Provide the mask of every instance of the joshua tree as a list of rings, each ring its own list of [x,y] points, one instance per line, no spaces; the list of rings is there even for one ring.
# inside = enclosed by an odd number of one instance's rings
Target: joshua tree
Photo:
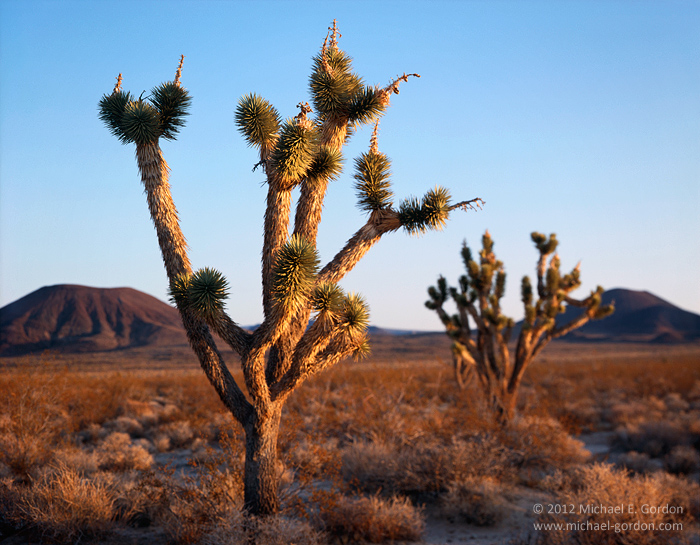
[[[471,251],[465,241],[461,253],[467,273],[459,278],[459,288],[449,287],[444,277],[440,276],[436,286],[428,289],[430,299],[425,303],[426,307],[437,312],[453,342],[453,362],[457,381],[463,389],[476,374],[491,407],[500,423],[505,425],[513,418],[516,407],[518,389],[527,367],[551,340],[562,336],[582,326],[590,320],[604,318],[614,311],[614,305],[600,305],[603,288],[599,287],[583,300],[573,299],[569,294],[580,286],[580,263],[568,274],[561,276],[559,255],[553,255],[558,243],[555,234],[548,236],[533,231],[531,237],[540,254],[537,266],[537,302],[533,301],[533,288],[528,275],[522,279],[521,292],[525,313],[513,357],[508,347],[514,320],[502,314],[500,304],[505,292],[506,275],[502,262],[495,258],[491,236],[487,231],[482,238],[482,249],[479,255],[479,263],[473,259]],[[556,316],[565,312],[568,305],[583,308],[581,314],[565,323],[557,323]],[[450,316],[443,307],[449,297],[457,306],[458,314]]]
[[[384,234],[402,228],[412,234],[442,228],[452,210],[480,207],[481,199],[451,204],[448,190],[437,186],[420,199],[407,198],[394,208],[389,158],[378,150],[376,123],[369,150],[355,160],[355,185],[360,208],[368,213],[368,220],[327,264],[319,270],[320,259],[315,246],[327,185],[342,173],[342,148],[357,127],[377,121],[389,105],[390,95],[399,93],[399,84],[418,74],[404,74],[385,87],[368,86],[352,71],[350,59],[338,46],[338,33],[334,22],[318,55],[314,56],[310,85],[313,107],[301,102],[299,115],[283,121],[274,106],[254,93],[240,98],[234,120],[249,145],[256,147],[268,187],[262,258],[263,322],[252,334],[239,326],[226,313],[227,282],[221,273],[211,268],[192,269],[168,182],[168,168],[158,143],[161,138],[173,140],[184,123],[191,98],[181,84],[182,57],[174,80],[155,87],[148,98],[136,98],[121,89],[121,73],[112,93],[103,97],[99,105],[100,117],[121,143],[135,143],[137,162],[170,285],[171,298],[179,310],[191,346],[218,395],[245,432],[244,507],[250,514],[267,515],[278,510],[277,437],[283,405],[289,395],[303,380],[351,355],[360,356],[367,352],[368,306],[360,295],[344,293],[337,284]],[[240,355],[247,396],[234,379],[215,344],[212,329]],[[300,188],[293,225],[291,221],[291,191]]]

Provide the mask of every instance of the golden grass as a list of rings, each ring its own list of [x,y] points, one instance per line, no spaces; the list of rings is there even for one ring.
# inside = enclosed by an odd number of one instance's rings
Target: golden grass
[[[300,543],[324,543],[328,535],[369,540],[416,539],[423,521],[418,504],[431,503],[445,516],[477,524],[500,524],[504,492],[520,485],[542,488],[556,475],[563,475],[556,493],[570,499],[597,498],[603,486],[594,474],[579,473],[586,454],[568,432],[614,430],[621,461],[641,474],[610,473],[609,484],[657,499],[649,482],[662,478],[676,499],[687,503],[689,516],[697,522],[699,507],[692,499],[692,481],[684,476],[700,473],[700,370],[696,352],[645,355],[634,352],[566,352],[559,348],[560,363],[535,363],[521,392],[520,419],[503,431],[489,418],[477,392],[460,392],[447,365],[409,361],[402,364],[345,364],[311,379],[289,397],[280,434],[283,514],[272,522],[299,537]],[[49,540],[58,541],[119,531],[120,525],[151,525],[162,530],[176,543],[224,543],[226,531],[258,532],[262,543],[277,543],[272,533],[241,518],[242,430],[227,413],[201,371],[190,367],[116,372],[103,368],[70,370],[62,360],[27,367],[5,368],[0,375],[0,390],[7,393],[0,401],[0,522],[30,526]],[[190,457],[196,465],[161,471],[159,463]],[[72,501],[91,506],[93,515],[67,509]],[[662,471],[679,474],[676,480]]]
[[[692,496],[699,492],[700,488],[689,486],[684,482],[664,474],[632,477],[625,470],[618,470],[608,465],[597,464],[577,470],[560,479],[556,486],[558,490],[556,503],[568,507],[572,512],[564,514],[550,514],[545,512],[539,519],[539,523],[570,523],[575,526],[559,530],[550,529],[540,534],[540,544],[545,545],[562,545],[573,543],[584,545],[661,545],[671,543],[684,543],[689,534],[689,526],[693,519],[691,512]],[[665,513],[663,508],[668,506],[672,508]]]

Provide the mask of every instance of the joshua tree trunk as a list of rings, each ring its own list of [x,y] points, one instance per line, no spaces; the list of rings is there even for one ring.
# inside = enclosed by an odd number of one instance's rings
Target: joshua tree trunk
[[[491,409],[497,422],[504,427],[508,426],[515,416],[517,403],[517,392],[510,391],[506,388],[502,388],[500,389],[494,389],[490,394],[490,401]]]
[[[346,294],[337,284],[384,234],[402,228],[412,234],[442,228],[454,208],[473,209],[484,203],[479,198],[451,205],[448,190],[436,186],[421,199],[407,198],[394,208],[389,171],[390,159],[377,149],[377,123],[401,83],[408,80],[406,73],[383,88],[366,85],[352,70],[350,58],[338,47],[335,21],[315,61],[310,83],[316,119],[308,118],[313,109],[306,103],[300,103],[301,113],[283,122],[276,109],[254,93],[241,98],[234,118],[247,143],[257,148],[268,187],[262,255],[263,323],[251,334],[236,324],[224,310],[228,284],[222,274],[208,267],[193,272],[168,181],[168,167],[159,148],[159,138],[174,140],[185,119],[191,100],[187,91],[180,86],[182,57],[174,80],[154,88],[147,99],[136,99],[121,90],[121,73],[113,92],[100,101],[100,117],[121,143],[135,143],[137,161],[169,282],[171,298],[179,310],[191,346],[216,393],[245,431],[246,443],[244,506],[252,515],[269,515],[279,510],[277,440],[284,400],[303,380],[351,355],[360,357],[368,351],[366,335],[369,316],[367,305],[359,295]],[[354,130],[368,123],[376,123],[369,150],[356,160],[355,184],[361,209],[369,213],[369,220],[331,261],[321,268],[315,242],[329,182],[341,175],[343,160],[341,150]],[[240,356],[247,397],[234,379],[215,344],[210,328]],[[291,230],[291,195],[294,188],[301,188]]]
[[[261,516],[273,514],[279,510],[278,490],[279,480],[279,471],[277,451],[277,442],[282,408],[282,404],[277,404],[269,413],[262,415],[254,413],[244,427],[246,439],[244,481],[244,508],[249,512]]]

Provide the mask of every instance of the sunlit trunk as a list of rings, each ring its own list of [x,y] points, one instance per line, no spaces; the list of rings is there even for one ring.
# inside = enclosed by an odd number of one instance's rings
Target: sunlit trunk
[[[246,448],[244,482],[244,508],[250,515],[263,516],[275,514],[279,509],[278,484],[279,483],[277,449],[277,442],[282,409],[281,405],[277,405],[268,414],[261,416],[257,414],[251,417],[249,422],[245,425],[246,441]]]

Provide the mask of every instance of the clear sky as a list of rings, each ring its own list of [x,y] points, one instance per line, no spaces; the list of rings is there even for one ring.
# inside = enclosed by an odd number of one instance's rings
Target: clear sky
[[[232,118],[239,97],[253,91],[269,99],[284,116],[296,115],[295,104],[307,99],[310,66],[334,17],[342,34],[339,45],[354,58],[354,68],[369,83],[382,85],[406,71],[423,76],[403,84],[380,124],[380,149],[391,157],[396,198],[422,194],[437,183],[450,188],[454,199],[483,198],[487,204],[481,212],[455,213],[444,231],[413,238],[401,232],[388,234],[342,282],[344,289],[365,294],[376,326],[410,329],[440,329],[439,319],[423,306],[427,288],[441,272],[454,284],[462,270],[459,251],[464,238],[477,250],[484,230],[490,230],[508,274],[506,311],[520,319],[519,284],[523,274],[533,275],[537,254],[529,238],[530,231],[557,232],[563,269],[582,261],[582,297],[597,285],[647,290],[689,311],[700,312],[700,3],[693,1],[443,1],[303,2],[281,1],[68,1],[0,0],[0,306],[48,284],[71,283],[103,287],[130,286],[166,300],[167,282],[136,167],[133,145],[121,145],[97,119],[97,103],[122,71],[124,89],[138,95],[173,77],[181,53],[186,55],[182,81],[194,97],[190,116],[177,141],[162,144],[194,268],[209,266],[221,270],[231,282],[230,317],[244,325],[261,321],[259,266],[265,194],[262,172],[251,172],[257,156],[237,131]],[[366,219],[357,207],[351,176],[352,159],[369,145],[370,129],[358,132],[345,153],[346,173],[331,186],[318,240],[322,260],[327,262]]]

